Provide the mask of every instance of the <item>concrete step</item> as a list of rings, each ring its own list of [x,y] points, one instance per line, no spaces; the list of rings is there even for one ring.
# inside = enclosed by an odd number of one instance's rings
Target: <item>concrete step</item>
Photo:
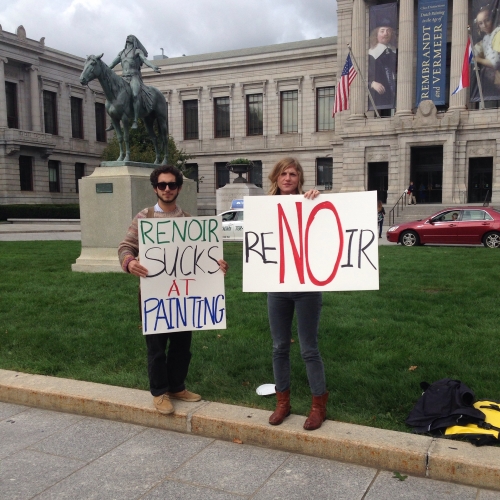
[[[0,369],[0,401],[119,421],[216,439],[259,446],[380,469],[483,488],[500,489],[500,447],[486,446],[478,448],[467,442],[449,440],[328,420],[317,430],[312,432],[303,430],[304,416],[290,415],[281,426],[272,426],[268,424],[269,411],[208,401],[190,403],[174,400],[175,412],[167,417],[154,410],[150,393],[145,391],[47,376],[34,375]],[[397,498],[418,498],[405,489]],[[445,498],[439,495],[420,496],[419,498]],[[481,498],[498,498],[497,492],[491,492],[491,496]],[[388,493],[377,498],[395,498]],[[451,493],[446,498],[459,498]],[[470,498],[479,498],[472,492]]]
[[[32,218],[8,218],[7,221],[8,223],[17,224],[80,224],[80,219],[54,219]]]

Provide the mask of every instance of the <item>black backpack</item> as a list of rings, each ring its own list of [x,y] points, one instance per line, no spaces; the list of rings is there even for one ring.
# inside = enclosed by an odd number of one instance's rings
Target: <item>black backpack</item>
[[[447,427],[458,425],[466,425],[470,423],[479,423],[484,422],[485,416],[483,412],[473,407],[475,396],[472,390],[460,381],[446,378],[430,384],[423,381],[420,385],[424,392],[410,413],[405,422],[408,426],[413,427],[413,432],[420,433],[442,434]]]

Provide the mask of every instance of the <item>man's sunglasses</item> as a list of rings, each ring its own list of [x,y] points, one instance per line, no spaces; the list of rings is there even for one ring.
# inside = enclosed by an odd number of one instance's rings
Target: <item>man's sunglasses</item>
[[[177,182],[161,182],[157,183],[156,187],[162,191],[166,190],[167,185],[170,191],[171,190],[172,191],[177,189],[179,187],[178,186]]]

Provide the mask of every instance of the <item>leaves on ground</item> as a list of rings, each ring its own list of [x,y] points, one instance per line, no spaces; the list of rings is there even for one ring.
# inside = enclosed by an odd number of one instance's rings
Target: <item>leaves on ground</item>
[[[394,474],[393,478],[395,478],[399,480],[399,481],[403,481],[409,476],[405,475],[401,475],[399,472],[395,471],[394,470]]]

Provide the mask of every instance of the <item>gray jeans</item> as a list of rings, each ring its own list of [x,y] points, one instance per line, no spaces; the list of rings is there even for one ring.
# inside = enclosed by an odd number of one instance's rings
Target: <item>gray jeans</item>
[[[268,294],[268,313],[273,344],[273,367],[276,390],[282,392],[290,389],[290,358],[291,328],[294,311],[297,312],[298,335],[302,357],[306,365],[306,370],[311,391],[314,396],[323,395],[326,391],[326,385],[323,361],[318,349],[318,337],[319,323],[322,304],[322,292],[274,292]]]

